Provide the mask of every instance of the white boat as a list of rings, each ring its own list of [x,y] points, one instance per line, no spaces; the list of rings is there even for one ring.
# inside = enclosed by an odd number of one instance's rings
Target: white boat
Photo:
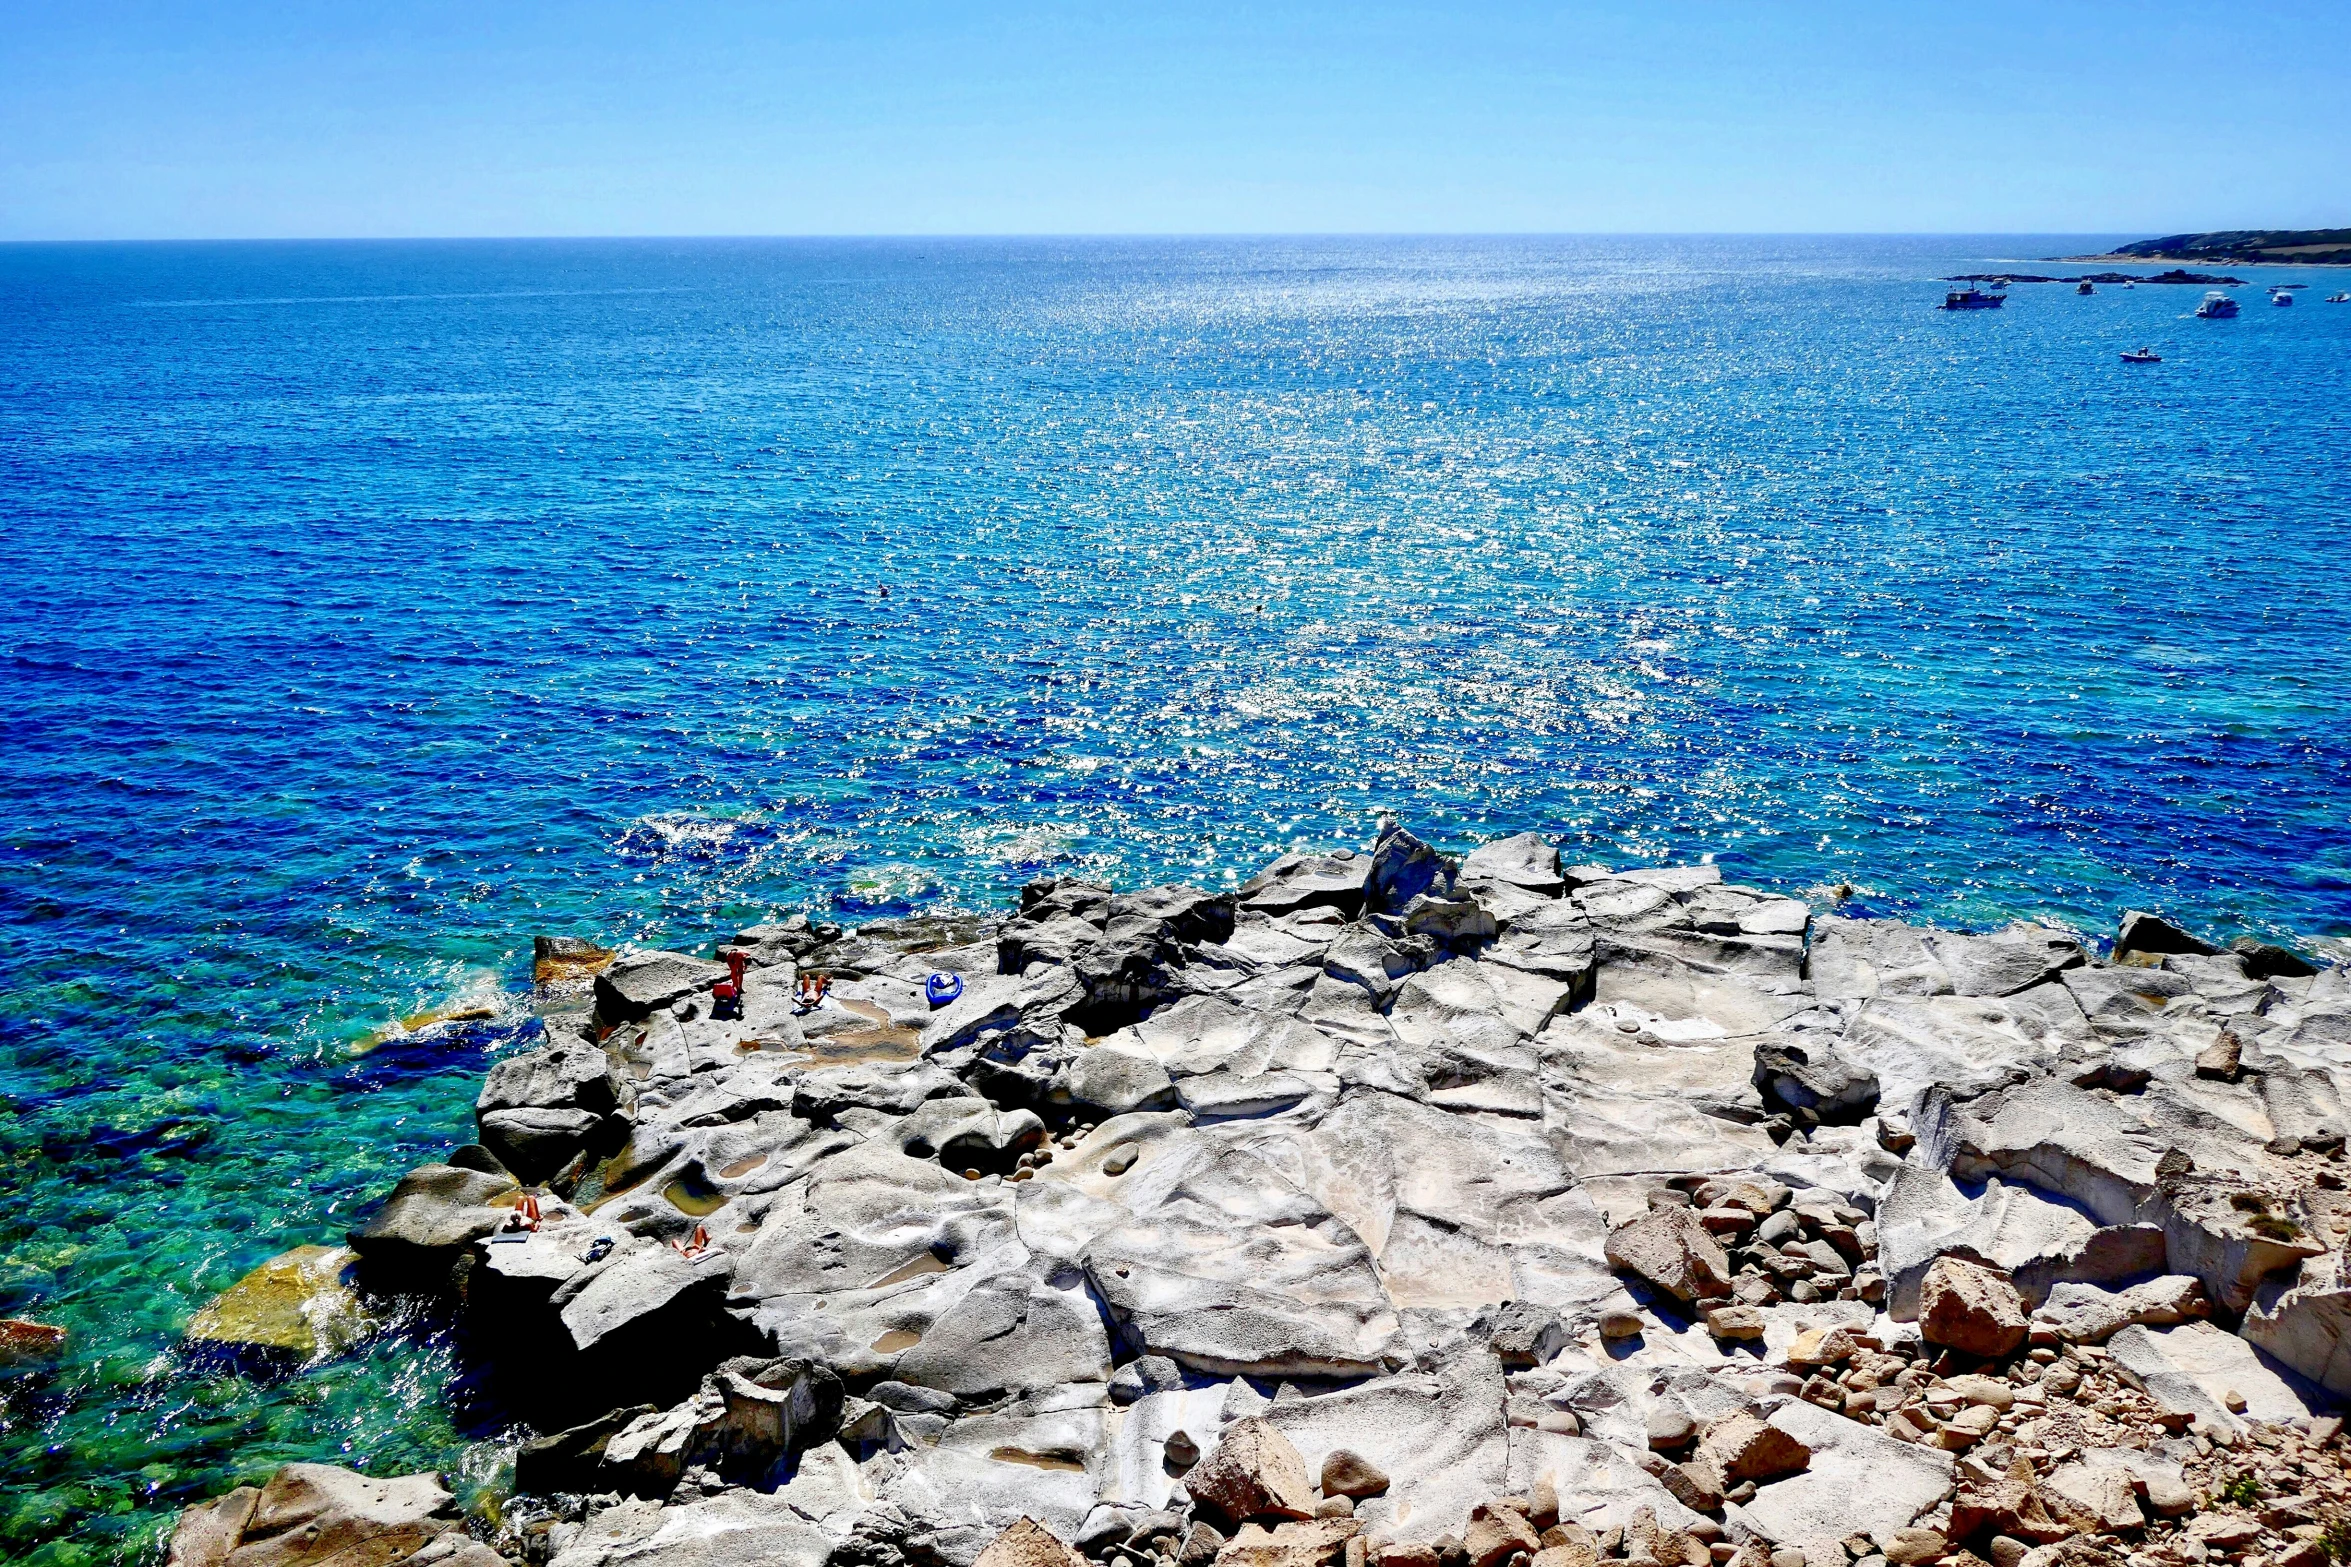
[[[2142,347],[2135,351],[2124,351],[2119,355],[2123,362],[2134,364],[2157,364],[2163,361],[2151,348]]]
[[[2331,303],[2351,303],[2351,292],[2340,292],[2330,297],[2324,302]]]
[[[2208,292],[2194,314],[2201,319],[2231,319],[2239,315],[2239,307],[2236,301],[2225,292],[2218,290]]]
[[[2290,306],[2294,303],[2292,294],[2282,289],[2272,291],[2270,302],[2273,306]]]

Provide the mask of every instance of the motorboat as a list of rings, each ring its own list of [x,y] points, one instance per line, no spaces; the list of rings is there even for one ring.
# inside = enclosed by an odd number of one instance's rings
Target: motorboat
[[[2134,351],[2122,351],[2120,357],[2123,362],[2133,364],[2157,364],[2163,361],[2151,348],[2142,347]]]
[[[2340,292],[2330,297],[2324,302],[2331,303],[2351,303],[2351,292]]]
[[[2222,290],[2209,291],[2195,312],[2199,319],[2229,319],[2237,317],[2240,312],[2237,302]]]
[[[2005,303],[2006,296],[1998,292],[1986,292],[1972,288],[1947,293],[1946,300],[1940,308],[1946,310],[1969,310],[2001,308]]]
[[[2096,291],[2093,283],[2085,279],[2078,284],[2076,292],[2081,296],[2093,295]]]
[[[2273,306],[2290,306],[2294,303],[2292,294],[2282,289],[2272,291],[2270,302]]]

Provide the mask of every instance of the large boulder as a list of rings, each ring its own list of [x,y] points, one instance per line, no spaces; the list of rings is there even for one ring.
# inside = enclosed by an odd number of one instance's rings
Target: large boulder
[[[667,1246],[640,1243],[617,1251],[558,1286],[549,1301],[559,1332],[546,1347],[561,1375],[540,1374],[518,1379],[518,1390],[555,1418],[581,1418],[625,1402],[671,1403],[683,1394],[715,1359],[756,1348],[755,1334],[724,1310],[730,1278],[724,1259],[715,1253],[693,1261]]]
[[[480,1144],[518,1178],[536,1184],[554,1177],[590,1146],[606,1123],[606,1117],[583,1110],[564,1108],[499,1109],[478,1116]]]
[[[1920,1288],[1919,1328],[1923,1340],[1983,1358],[1995,1358],[2010,1353],[2022,1344],[2030,1328],[2019,1293],[2007,1278],[1989,1268],[1948,1256],[1937,1259],[1928,1269]]]
[[[1696,1455],[1716,1466],[1727,1481],[1735,1483],[1742,1481],[1769,1482],[1806,1469],[1811,1461],[1811,1448],[1796,1435],[1751,1413],[1738,1413],[1718,1421],[1704,1430]]]
[[[1034,1519],[1023,1517],[999,1534],[980,1554],[973,1567],[1085,1567],[1085,1559]]]
[[[186,1331],[186,1344],[199,1355],[245,1361],[305,1363],[326,1359],[357,1346],[377,1325],[362,1302],[356,1286],[357,1258],[350,1250],[313,1245],[298,1247],[262,1263],[198,1312]]]
[[[612,1488],[643,1496],[667,1496],[688,1465],[701,1464],[729,1481],[768,1491],[785,1478],[800,1455],[839,1432],[845,1401],[840,1381],[829,1369],[803,1360],[738,1357],[721,1364],[687,1400],[667,1411],[645,1411],[599,1437],[592,1435],[612,1417],[566,1433],[568,1445],[597,1450],[591,1489]],[[542,1458],[541,1471],[561,1468]]]
[[[1341,1516],[1282,1522],[1269,1527],[1253,1523],[1242,1525],[1215,1556],[1217,1567],[1331,1567],[1341,1559],[1343,1549],[1360,1533],[1362,1527],[1354,1518]]]
[[[1649,1283],[1684,1302],[1728,1296],[1731,1292],[1731,1264],[1722,1247],[1690,1210],[1679,1206],[1654,1209],[1609,1233],[1604,1252],[1610,1266],[1637,1274]]]
[[[476,1100],[476,1117],[503,1110],[536,1109],[576,1109],[600,1116],[615,1112],[629,1095],[628,1078],[604,1049],[581,1039],[552,1045],[504,1059],[492,1067]]]
[[[452,1495],[434,1475],[419,1474],[378,1481],[337,1466],[297,1463],[284,1466],[261,1489],[242,1488],[183,1512],[169,1548],[169,1567],[390,1567],[461,1527]],[[476,1548],[493,1563],[499,1560],[485,1549]]]
[[[616,958],[594,977],[595,1015],[607,1024],[641,1021],[683,999],[698,995],[729,974],[725,965],[683,953],[649,949],[629,949]]]
[[[1856,1124],[1877,1110],[1880,1088],[1875,1073],[1822,1041],[1803,1042],[1783,1036],[1755,1046],[1754,1083],[1769,1103],[1811,1121],[1830,1124]]]
[[[1392,821],[1383,826],[1371,856],[1371,867],[1366,889],[1366,906],[1369,912],[1391,914],[1402,912],[1414,899],[1429,894],[1443,899],[1452,895],[1457,875],[1456,864]]]
[[[2217,948],[2157,915],[2137,910],[2125,911],[2120,921],[2112,952],[2113,958],[2118,961],[2133,955],[2213,955]]]
[[[519,1189],[511,1178],[444,1164],[427,1164],[409,1172],[399,1181],[381,1209],[347,1238],[361,1262],[361,1275],[370,1287],[399,1292],[437,1292],[448,1288],[455,1264],[510,1216]]]
[[[1251,1417],[1230,1425],[1213,1450],[1185,1476],[1194,1502],[1235,1523],[1267,1517],[1304,1519],[1314,1513],[1317,1502],[1314,1485],[1300,1452],[1279,1429],[1264,1419]]]

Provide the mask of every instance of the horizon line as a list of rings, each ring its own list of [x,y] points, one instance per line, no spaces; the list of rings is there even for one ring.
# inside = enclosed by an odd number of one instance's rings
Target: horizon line
[[[486,243],[535,243],[652,241],[769,242],[856,241],[867,242],[1155,240],[1498,239],[1959,239],[1980,240],[2089,238],[2140,231],[2113,228],[2076,230],[1649,229],[1535,230],[1492,229],[1172,230],[1042,230],[723,232],[586,232],[402,234],[67,236],[0,238],[0,246]],[[2274,231],[2275,230],[2170,230],[2169,234]]]

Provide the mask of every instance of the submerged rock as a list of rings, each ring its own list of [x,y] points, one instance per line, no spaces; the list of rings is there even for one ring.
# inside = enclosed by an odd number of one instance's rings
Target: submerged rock
[[[12,1366],[45,1360],[59,1353],[67,1342],[68,1334],[65,1328],[27,1319],[0,1318],[0,1366]]]
[[[351,1250],[311,1245],[295,1248],[261,1264],[199,1311],[186,1329],[185,1342],[197,1354],[234,1360],[303,1364],[341,1354],[359,1345],[376,1329],[377,1321],[364,1305],[357,1289],[357,1257]]]

